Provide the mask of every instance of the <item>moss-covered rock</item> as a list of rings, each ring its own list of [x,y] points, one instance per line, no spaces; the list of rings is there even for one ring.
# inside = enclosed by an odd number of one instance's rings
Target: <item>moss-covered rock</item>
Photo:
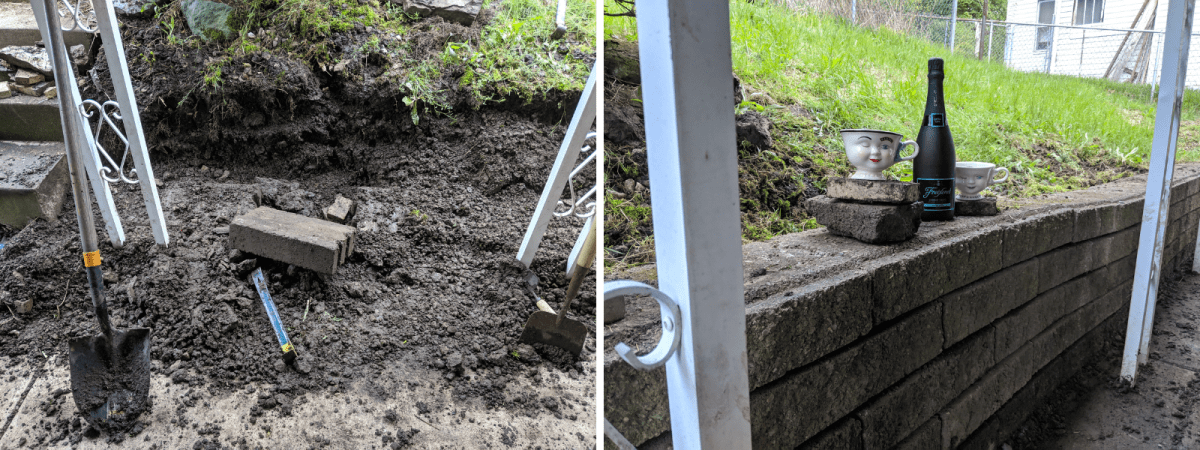
[[[181,8],[190,30],[204,41],[222,41],[234,37],[232,22],[234,15],[234,7],[224,4],[206,0],[182,0]]]

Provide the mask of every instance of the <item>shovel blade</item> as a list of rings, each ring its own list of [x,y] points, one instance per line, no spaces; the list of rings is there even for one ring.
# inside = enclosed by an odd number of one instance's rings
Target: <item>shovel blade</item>
[[[577,357],[581,354],[588,332],[587,327],[581,322],[569,319],[565,319],[556,327],[557,315],[542,311],[536,311],[529,318],[519,341],[527,343],[539,343],[560,348]]]
[[[100,428],[122,428],[131,423],[150,406],[149,395],[151,365],[149,355],[150,329],[141,328],[124,331],[113,330],[113,346],[109,344],[103,335],[73,339],[69,340],[69,359],[72,394],[79,412],[91,424]]]

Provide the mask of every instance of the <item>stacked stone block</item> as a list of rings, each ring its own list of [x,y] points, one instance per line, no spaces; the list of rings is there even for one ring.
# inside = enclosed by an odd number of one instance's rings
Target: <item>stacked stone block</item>
[[[988,219],[969,232],[944,233],[936,239],[916,239],[885,251],[848,247],[838,254],[826,234],[816,231],[784,236],[745,248],[747,272],[764,265],[781,269],[747,276],[747,345],[751,399],[751,420],[754,448],[990,448],[1005,439],[1037,405],[1099,349],[1105,333],[1124,328],[1132,287],[1145,183],[1141,177],[1070,194],[1074,201],[1056,195]],[[636,445],[665,433],[670,425],[663,370],[637,372],[611,353],[606,355],[605,416]],[[1191,266],[1200,215],[1200,166],[1183,165],[1176,170],[1163,262],[1163,277]]]

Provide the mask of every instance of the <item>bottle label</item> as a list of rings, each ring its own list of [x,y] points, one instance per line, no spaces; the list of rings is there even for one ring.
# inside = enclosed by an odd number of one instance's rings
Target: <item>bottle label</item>
[[[954,204],[954,178],[917,178],[919,184],[921,199],[925,211],[952,211]]]
[[[945,117],[944,113],[931,113],[929,116],[929,127],[946,127]]]

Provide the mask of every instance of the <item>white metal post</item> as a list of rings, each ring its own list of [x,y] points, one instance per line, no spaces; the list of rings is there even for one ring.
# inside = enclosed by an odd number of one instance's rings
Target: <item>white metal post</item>
[[[665,363],[675,449],[749,449],[751,444],[743,279],[734,113],[729,4],[727,0],[637,0],[640,57],[659,289],[678,302],[681,312],[681,342],[677,353]]]
[[[1164,89],[1160,89],[1144,207],[1121,373],[1121,377],[1131,383],[1135,383],[1138,365],[1146,362],[1152,327],[1166,231],[1169,222],[1170,190],[1173,174],[1175,153],[1179,127],[1181,105],[1185,86],[1187,62],[1195,0],[1169,0],[1161,83]]]
[[[950,26],[949,37],[949,48],[951,53],[953,53],[955,49],[957,14],[958,0],[952,0],[951,11]]]
[[[123,43],[118,30],[118,24],[112,2],[108,0],[94,0],[93,6],[110,70],[109,71],[120,107],[125,134],[129,144],[128,150],[133,158],[137,172],[137,176],[153,234],[158,245],[169,246],[169,238],[153,171],[142,127],[139,111],[128,71]]]
[[[851,0],[851,15],[850,20],[851,24],[857,24],[856,18],[857,0]]]
[[[588,132],[591,128],[596,116],[596,99],[597,65],[592,68],[553,167],[518,251],[517,259],[527,268],[529,268],[538,249],[550,220],[553,216],[553,211],[569,179]]]
[[[1198,230],[1197,237],[1194,250],[1193,259],[1192,272],[1200,273],[1200,226],[1198,226]]]
[[[64,120],[76,121],[78,125],[71,129],[81,130],[83,136],[76,136],[77,142],[86,142],[88,147],[84,152],[83,164],[106,227],[106,231],[113,246],[119,248],[123,246],[126,240],[120,218],[117,212],[114,200],[108,184],[99,173],[100,159],[96,152],[96,146],[90,123],[84,119],[80,111],[76,110],[62,115]],[[75,73],[68,73],[63,76],[69,82],[70,86],[57,86],[59,94],[68,100],[68,104],[80,105],[82,100],[79,94]],[[44,3],[36,0],[30,2],[44,42],[50,42],[48,33],[49,27]],[[52,62],[54,59],[53,48],[46,47],[47,55]]]

